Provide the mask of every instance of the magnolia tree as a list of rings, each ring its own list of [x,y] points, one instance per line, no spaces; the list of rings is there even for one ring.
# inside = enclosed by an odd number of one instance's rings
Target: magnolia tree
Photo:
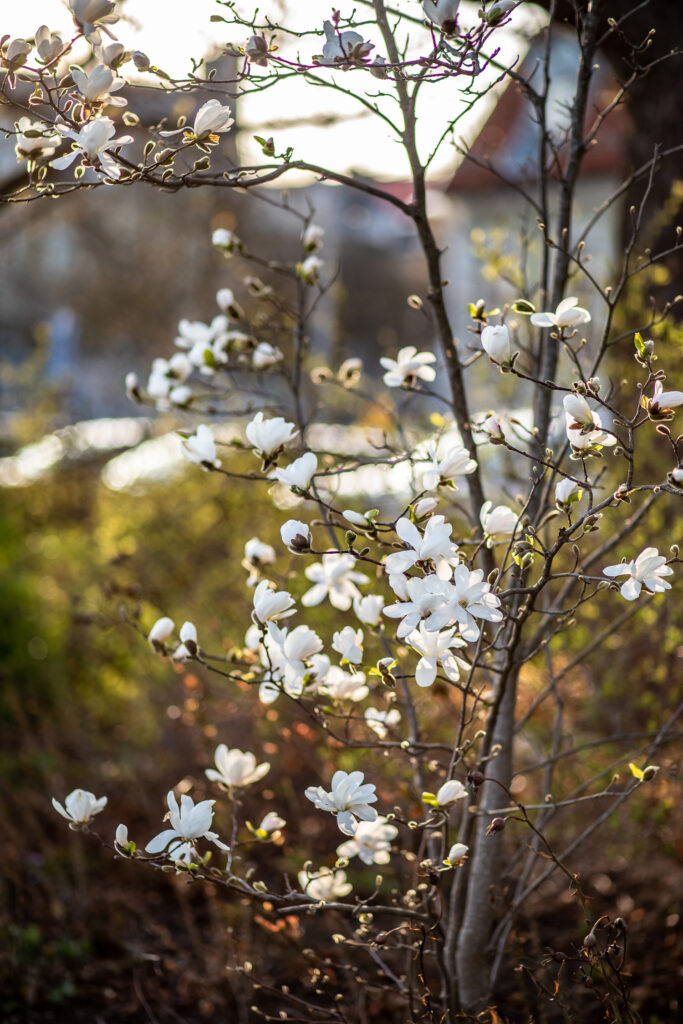
[[[605,122],[648,68],[648,40],[630,38],[628,12],[615,21],[603,0],[573,0],[569,25],[579,43],[575,87],[564,132],[549,128],[551,27],[539,65],[524,77],[517,58],[505,63],[496,39],[524,5],[504,0],[459,11],[458,0],[397,3],[366,0],[295,29],[246,3],[222,3],[213,21],[235,71],[223,79],[195,64],[192,75],[174,80],[142,52],[127,49],[114,1],[69,0],[75,28],[67,40],[40,25],[32,38],[2,40],[3,100],[24,111],[10,131],[27,177],[5,200],[16,204],[104,186],[145,186],[170,191],[202,186],[256,194],[294,218],[300,243],[287,262],[251,249],[238,233],[217,229],[210,241],[226,262],[226,283],[205,323],[181,320],[174,345],[153,361],[147,381],[125,380],[132,400],[189,417],[178,443],[196,470],[238,479],[274,508],[282,543],[244,537],[245,593],[251,593],[251,621],[232,627],[230,655],[213,653],[198,624],[161,617],[144,631],[156,656],[203,666],[230,687],[249,684],[254,717],[277,700],[329,740],[345,767],[326,774],[311,762],[300,806],[337,820],[337,842],[312,839],[295,877],[259,878],[258,844],[288,845],[276,767],[256,752],[218,746],[198,797],[168,790],[166,826],[132,838],[123,823],[102,843],[145,869],[169,870],[223,888],[226,900],[251,901],[255,911],[302,919],[288,955],[300,957],[300,988],[278,991],[281,1019],[355,1020],[349,986],[360,980],[384,994],[397,1019],[452,1021],[492,1006],[511,931],[530,898],[553,874],[564,876],[586,918],[573,949],[553,952],[549,969],[588,977],[607,1020],[636,1020],[623,970],[628,922],[614,914],[596,920],[574,865],[580,847],[658,772],[656,753],[669,738],[674,716],[578,786],[557,771],[580,754],[563,719],[564,686],[571,674],[648,603],[668,600],[679,549],[641,545],[653,509],[681,497],[680,445],[670,426],[683,395],[654,351],[671,306],[653,303],[639,321],[623,326],[620,303],[636,277],[681,245],[677,228],[664,252],[641,251],[643,212],[659,153],[603,199],[586,226],[574,223],[582,159]],[[469,337],[454,338],[439,241],[427,212],[427,172],[438,150],[453,143],[462,108],[445,112],[435,148],[424,152],[417,140],[419,102],[438,103],[442,86],[455,79],[469,108],[507,78],[530,100],[538,130],[538,164],[528,186],[513,183],[540,222],[538,275],[498,310],[472,296]],[[425,350],[402,346],[389,358],[349,359],[340,367],[310,365],[311,321],[336,272],[325,262],[324,233],[310,207],[266,188],[297,170],[388,203],[413,226],[425,262],[426,293],[405,298],[425,316]],[[411,198],[338,168],[307,161],[270,138],[259,138],[263,160],[243,165],[220,146],[235,126],[228,98],[279,87],[293,77],[351,99],[377,118],[403,148]],[[590,266],[590,231],[628,192],[641,198],[630,210],[623,254],[610,280],[596,280]],[[142,126],[135,100],[149,87],[199,98],[189,119]],[[335,390],[363,408],[381,404],[388,428],[377,432],[316,422]],[[622,47],[629,71],[619,91],[596,105],[590,92],[598,47],[608,39]],[[53,806],[76,829],[88,832],[108,800],[78,789]],[[562,658],[563,635],[579,621],[595,622],[590,602],[600,593],[601,618],[588,643]],[[440,409],[427,431],[390,400],[399,393]],[[533,407],[528,422],[505,414],[494,396],[499,381]],[[536,665],[545,682],[521,713],[518,682],[526,665]],[[276,796],[251,824],[242,809],[246,788],[253,806],[265,775]],[[471,374],[488,381],[490,409],[472,408]],[[514,781],[521,769],[536,780],[534,802],[521,803]],[[353,479],[372,479],[380,508],[368,508]],[[330,631],[311,628],[311,609],[328,603]],[[71,50],[87,41],[92,56],[81,67],[68,63]],[[527,739],[540,715],[548,725],[546,746]],[[631,378],[617,387],[609,375],[618,359]],[[614,769],[631,759],[630,770],[615,783]],[[261,997],[254,966],[253,1013]],[[380,867],[374,886],[363,868]],[[386,401],[376,395],[381,373]]]

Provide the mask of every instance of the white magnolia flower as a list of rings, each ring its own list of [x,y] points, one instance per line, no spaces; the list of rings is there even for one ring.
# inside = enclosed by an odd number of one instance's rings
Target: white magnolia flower
[[[609,566],[603,569],[603,573],[609,577],[625,575],[629,577],[620,587],[621,595],[627,600],[634,600],[639,598],[643,586],[648,594],[660,593],[672,588],[662,577],[673,574],[673,569],[667,565],[665,556],[659,555],[658,548],[648,547],[641,552],[635,560],[625,563]]]
[[[170,843],[169,855],[180,860],[178,848],[181,844],[189,843],[192,848],[195,840],[201,838],[207,838],[223,851],[228,849],[210,829],[212,822],[214,800],[205,800],[195,804],[187,794],[182,794],[179,805],[172,790],[167,793],[167,801],[169,809],[167,816],[170,820],[171,828],[163,831],[153,838],[145,847],[146,853],[157,854],[166,850]]]
[[[279,832],[280,829],[284,828],[286,824],[286,820],[273,811],[269,811],[264,817],[258,827],[257,832],[264,833],[271,835]]]
[[[295,610],[295,603],[289,592],[276,590],[271,582],[263,579],[257,586],[254,592],[253,601],[254,606],[252,616],[256,624],[264,624],[269,621],[275,621],[292,615]]]
[[[483,328],[481,335],[481,343],[484,350],[494,362],[501,364],[505,364],[509,363],[511,355],[511,346],[509,330],[506,325],[489,325]]]
[[[316,455],[311,452],[306,452],[285,468],[277,468],[268,475],[283,484],[303,491],[307,490],[313,476],[317,470],[318,464]]]
[[[350,674],[338,666],[332,665],[325,674],[324,680],[317,687],[318,692],[328,696],[333,700],[349,700],[355,702],[359,702],[369,695],[369,689],[365,683],[365,674],[361,672]]]
[[[555,499],[558,506],[567,507],[572,503],[579,500],[582,492],[578,484],[573,480],[569,478],[565,478],[557,483],[555,490]]]
[[[181,643],[174,653],[172,658],[176,661],[184,661],[195,656],[197,652],[198,643],[196,626],[191,621],[185,621],[182,626],[179,633]]]
[[[0,66],[5,67],[11,72],[19,70],[26,62],[28,55],[32,49],[32,44],[25,39],[17,37],[4,44],[0,44]],[[2,36],[3,40],[8,37]]]
[[[64,43],[61,37],[57,33],[52,33],[47,25],[41,25],[37,30],[35,36],[35,44],[39,62],[43,64],[48,64],[61,54],[64,48]]]
[[[258,412],[251,422],[247,424],[245,432],[248,440],[260,455],[264,457],[271,457],[278,452],[297,435],[298,431],[294,425],[281,417],[265,418],[262,412]]]
[[[351,892],[353,887],[347,880],[346,873],[342,870],[332,870],[328,868],[322,868],[316,872],[299,871],[298,875],[299,885],[305,894],[315,900],[329,902],[333,902],[346,896]]]
[[[126,53],[124,46],[120,42],[116,41],[107,45],[97,44],[93,47],[97,62],[113,69],[118,67],[127,60],[130,59],[130,55]]]
[[[501,505],[494,507],[492,501],[486,501],[480,510],[480,520],[484,535],[487,539],[487,546],[491,547],[496,541],[507,541],[513,536],[518,524],[518,517],[514,511],[507,506]]]
[[[217,769],[206,769],[205,774],[210,780],[215,781],[228,788],[233,788],[245,787],[258,781],[266,775],[270,769],[270,764],[266,762],[257,765],[255,755],[251,752],[244,752],[238,749],[228,749],[225,744],[220,744],[216,749],[214,757]]]
[[[449,599],[453,588],[449,582],[441,580],[434,573],[423,577],[412,577],[407,579],[400,574],[390,574],[389,584],[401,600],[384,608],[384,615],[402,620],[397,629],[397,638],[402,639],[417,629],[422,618],[429,619],[439,609],[447,608]],[[448,612],[444,618],[451,618]]]
[[[53,168],[63,170],[70,166],[80,153],[87,164],[98,163],[103,173],[112,179],[119,179],[121,170],[109,150],[130,144],[134,141],[132,136],[123,136],[114,139],[115,125],[109,117],[99,117],[88,122],[78,132],[64,125],[55,125],[61,135],[74,141],[77,148],[66,155],[52,161]]]
[[[308,252],[312,252],[318,250],[322,245],[324,233],[324,229],[318,225],[310,223],[305,231],[302,240],[303,249]]]
[[[450,587],[447,602],[433,611],[425,623],[427,630],[438,630],[457,623],[462,637],[470,643],[478,639],[481,630],[475,619],[482,619],[494,622],[501,621],[503,617],[499,598],[490,592],[490,584],[483,581],[484,574],[482,569],[471,571],[464,564],[455,567],[452,584],[446,584]]]
[[[658,380],[655,385],[653,398],[646,400],[646,407],[648,412],[655,415],[665,415],[683,404],[683,391],[664,391],[662,381]]]
[[[386,817],[378,816],[374,822],[363,821],[358,824],[353,838],[345,841],[337,847],[337,855],[350,859],[357,855],[366,865],[390,863],[390,843],[398,834],[398,829],[387,821]]]
[[[422,474],[422,485],[425,490],[433,490],[441,484],[449,484],[456,477],[473,473],[477,467],[477,463],[462,445],[458,445],[448,448],[443,454],[439,454],[439,447],[436,441],[430,440],[425,447],[425,468],[422,469],[423,461],[418,462],[418,467]],[[434,499],[423,499],[429,501]]]
[[[364,638],[362,629],[355,630],[350,626],[346,626],[341,630],[333,633],[332,648],[341,655],[342,659],[354,664],[358,664],[362,662],[363,654],[363,642]]]
[[[460,0],[423,0],[422,5],[424,12],[428,19],[441,28],[445,34],[454,34],[456,27],[456,17]]]
[[[380,739],[384,739],[387,735],[389,729],[394,727],[401,719],[401,714],[395,707],[385,711],[373,708],[367,708],[364,713],[364,718],[367,725]]]
[[[69,7],[77,25],[84,33],[88,39],[97,42],[99,37],[96,31],[98,26],[113,24],[118,20],[118,16],[114,12],[116,4],[114,0],[68,0]]]
[[[244,550],[245,560],[251,565],[258,567],[269,564],[273,564],[276,560],[276,553],[274,548],[270,545],[261,541],[257,537],[253,537],[245,543]]]
[[[596,412],[592,412],[593,429],[583,426],[577,427],[573,413],[565,412],[567,437],[574,452],[579,453],[595,446],[612,446],[616,444],[616,437],[603,430],[600,415]]]
[[[180,348],[189,350],[187,358],[192,366],[196,366],[203,374],[211,374],[215,372],[212,363],[224,363],[228,360],[225,350],[229,336],[229,320],[224,314],[219,314],[208,324],[198,321],[190,321],[184,318],[178,322],[178,333],[175,339],[175,344]]]
[[[282,351],[278,347],[266,342],[259,342],[253,351],[252,356],[252,365],[255,370],[265,369],[276,364],[284,358]]]
[[[428,382],[435,381],[436,371],[430,364],[436,362],[436,356],[429,352],[418,352],[414,346],[408,346],[399,350],[396,360],[385,357],[379,358],[380,365],[387,371],[383,378],[385,384],[389,387],[411,386],[419,379]]]
[[[110,94],[119,90],[125,85],[124,79],[117,77],[114,71],[103,64],[98,64],[93,70],[87,73],[77,67],[72,68],[71,74],[75,85],[80,94],[88,104],[105,103],[110,106],[122,107],[127,105],[127,100],[122,97],[115,97]]]
[[[320,786],[310,786],[305,791],[305,796],[319,809],[335,814],[339,828],[345,835],[354,835],[357,825],[356,819],[367,821],[376,821],[377,811],[369,805],[377,801],[374,784],[364,784],[364,772],[359,771],[347,772],[339,770],[333,775],[329,793]]]
[[[450,779],[440,787],[436,794],[437,803],[439,807],[445,807],[457,801],[468,797],[468,792],[464,785],[458,780]]]
[[[572,393],[565,396],[563,400],[563,405],[569,424],[571,416],[572,425],[572,429],[578,430],[578,429],[590,431],[595,430],[594,415],[585,397],[577,393]]]
[[[148,641],[153,648],[162,643],[174,632],[175,625],[172,619],[168,617],[161,617],[153,625],[148,635]]]
[[[236,248],[239,248],[239,240],[233,232],[224,228],[219,228],[212,231],[211,240],[213,246],[222,250],[227,254],[232,254]]]
[[[380,622],[382,611],[384,604],[384,598],[380,595],[369,595],[353,598],[353,609],[359,621],[370,626],[377,626]]]
[[[61,136],[51,131],[50,126],[40,121],[34,121],[25,116],[18,120],[16,125],[18,132],[15,138],[15,151],[19,160],[27,158],[34,160],[40,157],[50,157],[61,143]]]
[[[184,128],[159,132],[163,136],[168,137],[179,133],[183,131],[198,140],[207,140],[212,136],[227,132],[234,123],[229,106],[221,104],[218,99],[214,98],[204,103],[196,112],[191,133]]]
[[[310,549],[312,540],[310,530],[307,524],[293,519],[291,519],[283,524],[280,531],[282,540],[290,550],[295,553],[300,553]]]
[[[480,428],[485,435],[491,440],[503,440],[504,436],[500,421],[496,416],[491,415],[482,423]]]
[[[358,33],[353,31],[338,31],[330,21],[326,20],[323,24],[326,40],[323,49],[322,58],[318,58],[318,63],[332,66],[360,62],[367,56],[374,46],[368,42],[364,41],[362,36]]]
[[[327,553],[322,556],[322,562],[305,567],[305,576],[315,584],[302,596],[302,604],[307,607],[318,605],[328,596],[331,605],[339,610],[346,611],[350,608],[354,598],[359,597],[360,593],[355,584],[369,582],[368,577],[354,570],[356,560],[351,553]]]
[[[455,866],[461,864],[469,852],[469,848],[466,844],[460,843],[456,843],[451,846],[447,859],[447,861],[451,866]]]
[[[283,681],[292,693],[300,692],[307,669],[307,662],[322,650],[322,641],[315,632],[306,625],[300,625],[290,632],[287,628],[280,629],[271,621],[267,623],[268,629],[267,646],[275,671],[275,678]]]
[[[163,400],[170,399],[172,392],[177,392],[178,386],[183,384],[193,371],[193,365],[184,353],[176,353],[168,360],[159,357],[153,360],[150,374],[147,383],[147,392],[152,399]]]
[[[541,312],[532,314],[530,320],[533,325],[542,328],[554,327],[561,329],[580,326],[591,321],[591,315],[588,310],[577,305],[578,301],[576,297],[570,296],[561,301],[554,313],[550,312]]]
[[[195,434],[181,440],[181,450],[186,459],[205,468],[208,466],[216,468],[222,464],[217,458],[215,440],[210,427],[202,424],[196,428]]]
[[[446,522],[444,515],[435,515],[428,520],[423,535],[408,517],[399,518],[394,529],[404,544],[411,546],[406,550],[393,552],[384,560],[387,573],[404,573],[415,564],[433,562],[440,579],[448,579],[451,574],[451,568],[458,563],[458,547],[450,539],[453,527]]]
[[[87,824],[92,818],[103,810],[107,803],[107,796],[97,799],[92,792],[76,789],[71,792],[65,799],[64,806],[54,798],[52,798],[52,807],[63,817],[74,824]]]
[[[431,686],[435,681],[438,664],[440,663],[448,679],[454,682],[459,681],[461,668],[466,672],[470,667],[466,662],[455,655],[452,651],[466,646],[465,640],[456,636],[453,628],[441,631],[428,631],[422,621],[418,629],[408,635],[406,639],[407,643],[422,655],[415,672],[415,682],[422,687]]]

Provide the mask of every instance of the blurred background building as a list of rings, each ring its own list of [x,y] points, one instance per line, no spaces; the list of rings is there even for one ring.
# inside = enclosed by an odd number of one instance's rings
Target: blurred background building
[[[54,202],[42,201],[0,207],[0,349],[5,367],[0,385],[2,444],[6,451],[13,449],[13,415],[31,399],[16,369],[27,364],[55,397],[55,427],[82,420],[136,414],[122,387],[126,371],[135,370],[144,381],[153,357],[171,353],[179,319],[209,321],[216,314],[215,293],[219,287],[233,287],[238,300],[248,304],[239,261],[224,261],[210,244],[211,231],[226,226],[249,241],[249,250],[270,259],[296,260],[298,252],[299,221],[249,193],[235,195],[231,189],[191,189],[168,195],[140,184],[126,187],[99,187]],[[520,193],[536,189],[534,174],[539,132],[531,106],[516,83],[509,83],[465,158],[454,149],[451,174],[430,185],[430,208],[443,249],[450,317],[463,346],[478,347],[468,331],[467,303],[485,297],[488,309],[536,289],[541,242],[536,213]],[[428,319],[407,304],[409,294],[425,294],[424,269],[411,224],[395,207],[362,193],[327,183],[288,190],[288,203],[301,210],[310,205],[325,231],[325,276],[334,281],[320,305],[311,330],[315,356],[335,367],[348,356],[362,356],[367,372],[380,379],[379,358],[409,344],[428,349],[433,343]],[[580,227],[617,185],[624,171],[625,114],[619,109],[608,120],[586,158],[577,195]],[[551,54],[550,132],[558,142],[569,121],[563,97],[570,95],[577,62],[576,41],[567,33],[556,31]],[[136,91],[133,105],[144,127],[190,114],[207,98],[199,92],[174,97],[148,89]],[[610,268],[619,246],[621,208],[616,203],[588,236],[586,254],[598,279]],[[0,140],[0,188],[9,192],[19,174],[12,138]],[[594,108],[604,105],[618,86],[606,60],[595,79]],[[541,38],[532,44],[519,74],[526,77],[540,74]],[[506,276],[506,255],[521,249],[529,256],[521,278],[518,269]],[[380,184],[409,201],[410,183],[400,180]],[[223,158],[234,161],[236,131],[222,137]],[[487,401],[486,383],[474,370],[474,400]],[[22,112],[1,107],[2,123],[10,126]],[[232,57],[216,62],[216,71],[230,78]],[[581,295],[598,320],[602,312],[591,295]]]

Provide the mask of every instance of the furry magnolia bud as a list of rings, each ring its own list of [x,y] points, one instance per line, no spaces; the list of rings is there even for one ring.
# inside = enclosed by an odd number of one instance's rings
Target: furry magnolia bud
[[[499,817],[495,817],[489,825],[486,831],[486,835],[489,836],[503,831],[506,824],[506,819]]]

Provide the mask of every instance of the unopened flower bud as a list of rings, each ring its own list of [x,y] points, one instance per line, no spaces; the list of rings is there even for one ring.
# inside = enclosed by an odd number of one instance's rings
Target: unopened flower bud
[[[486,831],[486,835],[489,836],[503,831],[506,824],[506,820],[500,817],[494,817],[490,823]]]
[[[370,65],[368,69],[373,76],[379,79],[387,79],[387,74],[386,62],[384,57],[378,55]]]
[[[509,14],[516,4],[516,0],[499,0],[495,3],[483,15],[485,21],[491,26],[496,26],[502,22],[505,17]]]
[[[213,230],[211,239],[213,246],[221,250],[228,255],[232,254],[236,248],[239,248],[240,242],[236,235],[230,230],[223,228]]]
[[[509,364],[511,351],[509,331],[506,325],[489,325],[482,330],[481,337],[482,346],[492,361],[501,364]]]
[[[137,50],[133,52],[132,57],[135,66],[139,71],[144,72],[149,71],[151,65],[148,56],[142,51]]]
[[[266,67],[268,63],[268,43],[263,35],[252,35],[245,46],[245,54],[251,63]]]
[[[133,372],[126,373],[125,382],[125,389],[127,397],[132,401],[141,402],[141,394],[139,388],[139,380],[137,374]]]
[[[293,520],[288,520],[281,528],[281,536],[283,541],[292,552],[297,553],[301,553],[310,549],[311,545],[311,534],[308,525],[299,521]]]

